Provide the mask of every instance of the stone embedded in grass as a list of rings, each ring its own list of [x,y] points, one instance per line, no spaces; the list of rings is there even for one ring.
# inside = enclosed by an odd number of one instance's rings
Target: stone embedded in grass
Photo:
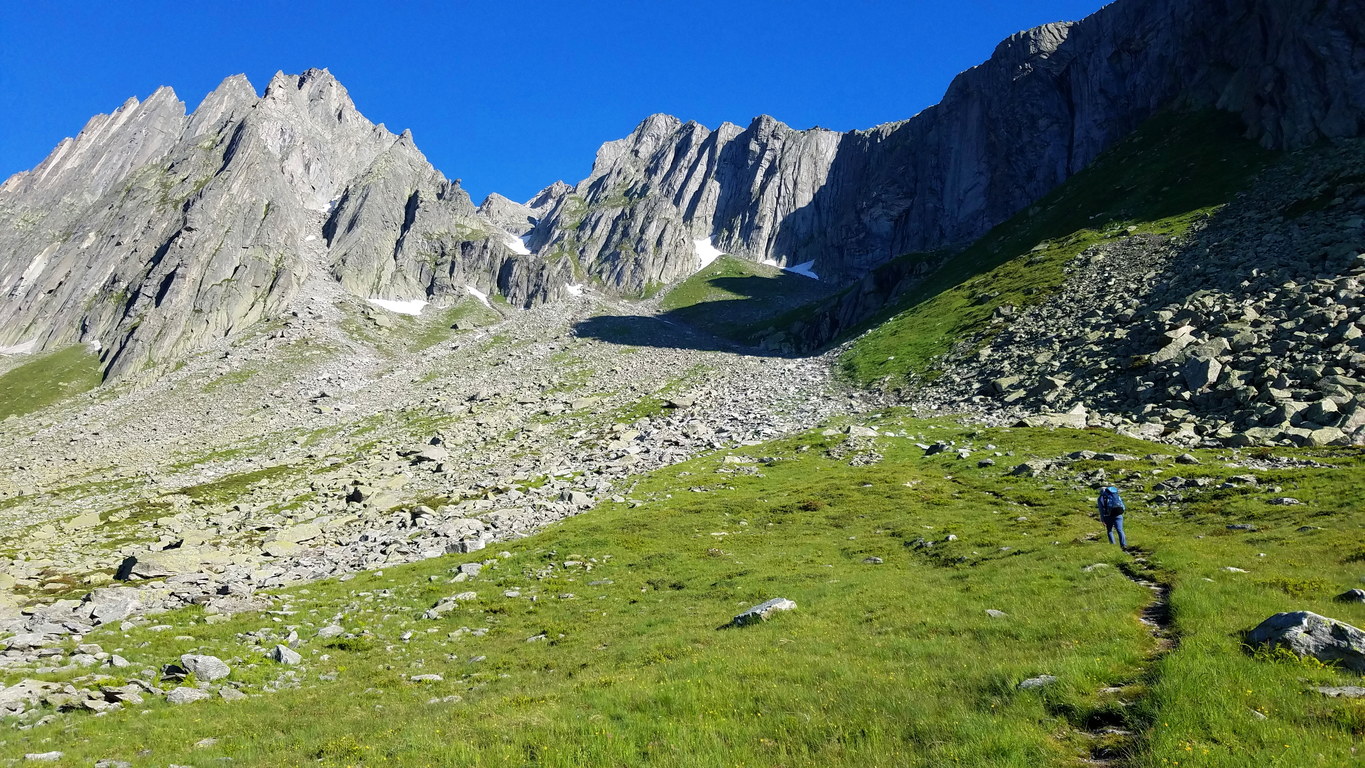
[[[420,674],[409,677],[410,681],[419,683],[426,682],[439,682],[443,681],[443,677],[438,674]]]
[[[205,691],[197,688],[183,687],[177,687],[167,694],[166,699],[168,703],[177,705],[190,703],[208,699],[212,695]]]
[[[208,655],[185,654],[180,657],[181,666],[194,675],[196,679],[202,682],[210,682],[227,677],[231,672],[230,667],[219,658]]]
[[[759,622],[765,621],[777,612],[794,610],[798,605],[793,601],[785,598],[773,598],[743,612],[735,616],[729,626],[740,627]]]
[[[1033,478],[1038,477],[1053,467],[1052,462],[1044,460],[1029,460],[1013,468],[1010,473],[1011,476],[1025,476]]]
[[[1355,588],[1347,591],[1337,596],[1335,599],[1340,602],[1357,603],[1365,603],[1365,589]]]
[[[64,755],[62,751],[52,751],[44,753],[29,753],[25,754],[25,761],[44,762],[55,762],[61,760]]]
[[[986,609],[985,613],[992,618],[1005,618],[1009,615],[1004,612],[996,609]]]
[[[1264,645],[1287,648],[1298,656],[1309,656],[1326,663],[1335,662],[1348,669],[1365,675],[1365,631],[1342,622],[1307,611],[1276,613],[1248,633],[1247,640],[1253,645]]]
[[[1039,689],[1055,683],[1058,678],[1052,675],[1045,674],[1024,680],[1017,686],[1021,689],[1026,690]]]
[[[1328,686],[1321,686],[1314,689],[1325,696],[1336,698],[1341,698],[1360,699],[1365,698],[1365,687],[1359,686],[1340,686],[1336,687]]]
[[[477,592],[467,591],[455,595],[442,598],[430,609],[423,613],[423,618],[432,620],[440,618],[446,614],[458,608],[461,602],[476,600],[478,596]]]
[[[278,663],[288,665],[296,665],[302,662],[302,656],[285,645],[276,644],[270,654],[270,658]]]

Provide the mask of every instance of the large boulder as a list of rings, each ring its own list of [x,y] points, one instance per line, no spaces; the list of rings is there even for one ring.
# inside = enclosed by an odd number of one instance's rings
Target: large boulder
[[[210,682],[227,677],[231,671],[229,666],[217,657],[208,655],[185,654],[180,657],[181,665],[189,672],[195,675],[196,680],[203,682]]]
[[[94,590],[83,598],[90,607],[90,615],[98,624],[126,620],[142,607],[139,590],[130,588],[103,588]]]
[[[126,558],[120,566],[115,577],[121,580],[158,578],[186,573],[195,573],[207,568],[223,568],[231,563],[231,554],[227,551],[182,547],[177,549],[144,553]]]
[[[1336,663],[1345,668],[1365,675],[1365,631],[1342,622],[1307,611],[1276,613],[1248,633],[1248,640],[1251,644],[1286,648],[1300,656],[1310,656],[1326,663]]]

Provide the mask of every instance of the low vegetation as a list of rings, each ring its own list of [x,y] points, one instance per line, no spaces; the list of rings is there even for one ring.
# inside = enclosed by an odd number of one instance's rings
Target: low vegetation
[[[1098,432],[986,429],[889,413],[874,422],[880,436],[851,438],[833,429],[695,460],[643,476],[627,497],[506,547],[506,554],[456,555],[284,591],[275,611],[210,623],[196,608],[152,619],[169,629],[100,630],[86,638],[128,658],[138,678],[190,651],[218,655],[234,666],[230,681],[255,695],[243,701],[147,706],[105,716],[63,715],[47,726],[0,736],[0,756],[61,749],[72,766],[106,758],[200,765],[230,757],[235,765],[720,765],[1071,766],[1094,754],[1113,754],[1133,766],[1347,765],[1365,743],[1365,705],[1315,694],[1312,686],[1358,684],[1358,675],[1242,647],[1242,633],[1276,611],[1306,609],[1365,625],[1365,606],[1332,602],[1333,594],[1359,584],[1365,455],[1354,449],[1195,452],[1200,465],[1175,464],[1170,448]],[[1130,539],[1145,564],[1105,543],[1092,513],[1092,485],[1102,478],[1125,489]],[[1154,594],[1128,577],[1136,572],[1169,585],[1173,648],[1167,650],[1137,618]],[[1011,475],[1010,467],[1031,458],[1057,458],[1081,448],[1144,457],[1065,462],[1037,477]],[[773,597],[790,598],[799,607],[754,627],[720,629],[739,611]],[[260,653],[297,629],[302,666],[278,666]],[[440,598],[466,591],[478,593],[439,619],[421,618]],[[1178,475],[1204,483],[1176,493],[1154,487]],[[485,560],[481,574],[455,585],[457,566]],[[333,640],[315,636],[331,622],[347,631]],[[1033,690],[1018,685],[1043,674],[1057,680]],[[929,456],[921,445],[952,442],[952,449]],[[1270,504],[1289,495],[1298,505]]]
[[[98,357],[82,344],[42,355],[24,363],[0,375],[0,419],[27,414],[93,389],[101,383],[102,371]]]

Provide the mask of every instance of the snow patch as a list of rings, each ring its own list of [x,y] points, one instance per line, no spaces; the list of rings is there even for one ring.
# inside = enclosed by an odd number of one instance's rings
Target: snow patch
[[[769,266],[778,268],[784,271],[800,275],[818,281],[819,277],[813,270],[814,260],[791,266],[784,266],[773,259],[763,259],[759,263]]]
[[[306,242],[312,242],[318,239],[317,235],[310,234],[303,240]]]
[[[814,259],[794,266],[782,268],[786,271],[804,276],[818,281],[819,277],[813,270]]]
[[[523,237],[519,238],[509,233],[505,239],[506,245],[515,253],[519,255],[532,255],[531,251],[526,243],[527,238]]]
[[[694,239],[695,252],[698,260],[698,269],[704,268],[711,263],[724,253],[714,246],[711,237],[701,239]]]
[[[102,344],[97,340],[93,340],[85,343],[87,348],[92,354],[98,354],[102,349]]]
[[[465,288],[467,292],[476,298],[491,310],[492,306],[486,294],[470,286],[466,285]]]
[[[584,286],[577,284],[568,284],[566,287],[566,291],[572,296],[578,297],[583,295],[584,291]]]
[[[8,355],[29,354],[37,347],[37,340],[30,340],[30,341],[7,347],[0,347],[0,355]]]
[[[375,298],[371,298],[366,300],[371,304],[398,314],[410,315],[415,316],[420,315],[423,308],[428,302],[421,300],[390,300]]]

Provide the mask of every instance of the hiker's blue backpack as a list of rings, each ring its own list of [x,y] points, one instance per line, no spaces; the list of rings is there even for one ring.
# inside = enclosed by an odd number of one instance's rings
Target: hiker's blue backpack
[[[1100,507],[1112,515],[1124,514],[1125,510],[1125,506],[1120,496],[1117,488],[1110,486],[1102,489],[1099,500]]]

